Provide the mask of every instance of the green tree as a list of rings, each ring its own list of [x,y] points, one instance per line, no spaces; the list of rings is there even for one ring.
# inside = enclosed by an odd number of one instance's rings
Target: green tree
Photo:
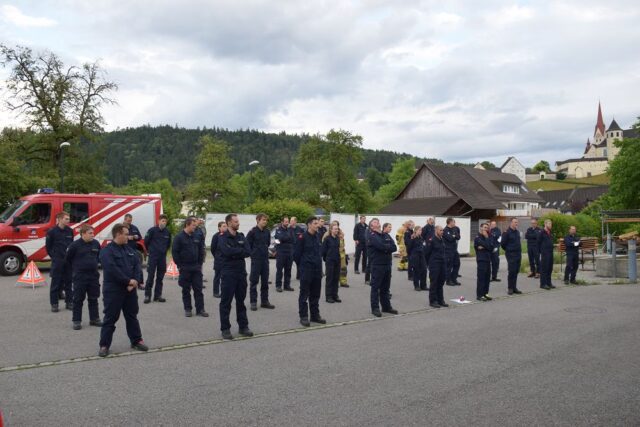
[[[608,173],[610,177],[610,194],[613,194],[623,209],[636,209],[640,208],[640,138],[625,138],[623,141],[617,140],[615,144],[619,151],[615,158],[609,164]],[[640,116],[637,123],[633,127],[640,130]]]
[[[314,210],[309,204],[301,200],[287,199],[281,199],[279,200],[258,200],[247,207],[246,211],[250,213],[266,213],[269,217],[269,226],[271,227],[276,224],[279,223],[284,216],[296,216],[301,222],[313,214]]]
[[[489,161],[485,161],[481,162],[481,164],[484,168],[488,170],[492,169],[496,169],[497,168],[495,164]]]
[[[398,195],[411,179],[415,173],[415,160],[411,158],[407,159],[398,159],[393,165],[392,171],[389,175],[389,182],[381,187],[376,194],[379,203],[383,206],[389,203]]]
[[[387,176],[374,167],[368,167],[365,173],[365,179],[368,184],[370,190],[373,194],[383,185],[387,183]]]
[[[535,172],[551,172],[551,170],[549,162],[545,160],[541,160],[531,169]]]

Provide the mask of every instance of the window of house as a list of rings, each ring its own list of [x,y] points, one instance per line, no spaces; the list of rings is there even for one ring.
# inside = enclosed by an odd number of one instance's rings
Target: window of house
[[[504,193],[519,194],[520,192],[520,188],[518,185],[508,184],[504,184],[503,187],[503,191]]]
[[[89,210],[88,203],[65,202],[62,209],[70,214],[70,223],[78,223],[88,219],[89,215]]]
[[[18,216],[14,219],[13,224],[15,226],[20,225],[43,224],[49,223],[51,216],[51,204],[47,203],[34,203],[29,206]]]

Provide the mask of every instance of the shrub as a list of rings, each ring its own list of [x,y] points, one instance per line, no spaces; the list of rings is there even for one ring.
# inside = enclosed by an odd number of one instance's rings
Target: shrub
[[[597,237],[601,239],[601,225],[599,221],[588,215],[580,213],[576,215],[568,215],[560,213],[551,213],[540,218],[540,225],[544,227],[544,221],[549,218],[552,222],[552,233],[555,241],[566,236],[571,225],[576,226],[578,235],[583,236]]]
[[[258,200],[245,209],[246,212],[255,213],[266,213],[269,217],[269,221],[268,226],[271,227],[275,224],[279,223],[284,216],[296,216],[299,223],[304,223],[309,216],[313,215],[314,211],[313,207],[307,203],[303,201],[292,199],[285,199],[283,200]]]

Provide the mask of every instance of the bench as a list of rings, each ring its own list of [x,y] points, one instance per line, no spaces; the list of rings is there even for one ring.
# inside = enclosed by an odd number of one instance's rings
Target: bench
[[[579,248],[579,261],[583,270],[585,270],[585,254],[591,262],[593,267],[593,271],[595,271],[595,256],[598,249],[598,238],[594,237],[581,237],[581,245]],[[564,259],[566,256],[566,248],[564,242],[564,238],[559,238],[557,245],[558,251],[560,252],[561,266],[561,272],[565,263]]]

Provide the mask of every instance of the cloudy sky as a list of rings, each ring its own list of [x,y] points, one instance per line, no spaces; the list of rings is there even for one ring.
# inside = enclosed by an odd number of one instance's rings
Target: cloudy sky
[[[109,129],[150,124],[258,129],[272,131],[321,133],[333,128],[344,128],[363,135],[366,148],[388,149],[452,161],[490,160],[498,164],[513,154],[529,167],[542,158],[552,162],[581,155],[587,138],[593,134],[598,103],[600,99],[607,127],[613,116],[623,128],[629,128],[640,114],[640,3],[636,0],[510,1],[393,1],[373,0],[351,1],[120,1],[0,1],[0,40],[7,45],[18,44],[58,53],[68,65],[99,59],[109,78],[118,83],[117,105],[104,110]],[[19,119],[1,109],[0,126],[19,124]],[[0,70],[3,81],[8,70]]]

